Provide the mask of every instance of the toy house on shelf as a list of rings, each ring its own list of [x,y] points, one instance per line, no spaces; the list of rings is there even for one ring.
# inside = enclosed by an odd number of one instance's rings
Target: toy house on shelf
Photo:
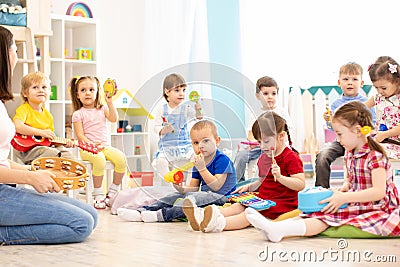
[[[155,119],[133,95],[128,89],[119,89],[113,99],[114,106],[118,109],[119,121],[114,129],[111,129],[111,144],[125,153],[127,159],[128,167],[132,177],[136,178],[135,174],[146,174],[147,171],[152,174],[151,162],[152,158],[150,151],[150,145],[149,134],[145,128],[144,130],[145,121],[148,119]]]
[[[113,98],[114,105],[115,105],[117,109],[121,109],[123,111],[129,116],[146,116],[150,119],[154,119],[152,115],[147,111],[133,95],[129,90],[125,89],[118,89],[117,93],[116,94]]]

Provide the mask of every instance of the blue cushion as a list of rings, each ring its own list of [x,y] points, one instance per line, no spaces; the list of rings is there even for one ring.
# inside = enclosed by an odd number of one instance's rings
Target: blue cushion
[[[2,25],[21,26],[26,27],[27,23],[26,18],[26,13],[14,14],[0,12],[0,24]]]

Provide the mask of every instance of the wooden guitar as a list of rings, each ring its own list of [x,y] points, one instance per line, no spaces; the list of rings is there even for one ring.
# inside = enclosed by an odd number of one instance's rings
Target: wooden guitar
[[[55,138],[51,140],[40,136],[34,136],[24,135],[16,133],[14,137],[11,141],[11,145],[17,150],[21,152],[26,152],[34,147],[39,146],[50,146],[53,144],[59,144],[66,145],[69,139],[59,137],[55,137]],[[86,151],[96,154],[99,152],[97,145],[82,142],[75,140],[71,140],[76,146]]]

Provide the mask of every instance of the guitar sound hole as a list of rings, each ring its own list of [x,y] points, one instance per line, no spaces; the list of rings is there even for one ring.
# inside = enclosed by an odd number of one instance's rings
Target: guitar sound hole
[[[41,142],[45,139],[43,137],[39,136],[32,136],[32,139],[36,142]]]

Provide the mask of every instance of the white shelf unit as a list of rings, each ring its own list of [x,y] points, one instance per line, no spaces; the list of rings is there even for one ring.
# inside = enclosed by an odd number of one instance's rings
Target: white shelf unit
[[[121,133],[111,133],[111,145],[114,147],[119,149],[124,152],[127,160],[128,166],[130,172],[137,172],[146,171],[150,170],[150,160],[149,153],[150,149],[149,140],[149,136],[148,132],[125,132]],[[140,151],[136,151],[138,146]]]
[[[98,36],[98,26],[96,20],[92,18],[85,18],[73,16],[51,14],[51,22],[53,35],[50,39],[50,78],[52,86],[57,86],[57,100],[49,100],[48,107],[54,117],[55,131],[56,135],[62,137],[71,137],[66,130],[66,126],[70,125],[73,111],[69,90],[69,83],[72,78],[76,76],[96,76],[98,72],[97,52]],[[80,60],[76,59],[75,52],[76,48],[90,48],[92,51],[92,60]]]
[[[150,170],[150,160],[147,154],[148,154],[150,150],[149,143],[149,132],[126,132],[122,133],[111,133],[111,145],[125,153],[126,159],[128,163],[128,167],[130,172],[137,172],[146,171]],[[136,151],[138,146],[140,151]]]

